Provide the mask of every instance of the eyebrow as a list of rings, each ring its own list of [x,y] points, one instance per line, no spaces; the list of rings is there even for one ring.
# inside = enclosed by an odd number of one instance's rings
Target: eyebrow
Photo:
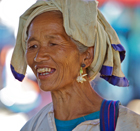
[[[56,40],[61,39],[65,39],[65,37],[61,35],[46,35],[45,38],[49,39],[47,38],[54,39],[58,39]]]
[[[48,39],[49,38],[54,39],[58,39],[57,35],[47,35],[44,37]]]
[[[45,35],[45,38],[48,39],[48,38],[51,39],[58,39],[56,40],[63,39],[67,39],[63,36],[59,35]],[[28,39],[27,40],[28,43],[32,41],[38,41],[36,37],[32,37]]]
[[[30,41],[34,41],[38,40],[34,37],[30,37],[32,38],[27,39],[27,43],[32,42]]]

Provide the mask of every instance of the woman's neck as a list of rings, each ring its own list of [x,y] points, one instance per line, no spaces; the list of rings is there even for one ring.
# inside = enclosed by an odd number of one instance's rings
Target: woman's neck
[[[54,109],[55,118],[62,120],[69,120],[84,116],[86,115],[100,110],[100,107],[103,99],[93,90],[88,81],[85,82],[81,84],[76,82],[73,83],[73,84],[56,91],[51,91],[53,103]]]

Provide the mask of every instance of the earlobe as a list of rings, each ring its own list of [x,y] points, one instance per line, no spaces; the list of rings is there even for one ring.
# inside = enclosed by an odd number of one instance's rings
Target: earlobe
[[[85,53],[84,63],[86,64],[86,68],[92,63],[94,56],[94,47],[89,47]]]

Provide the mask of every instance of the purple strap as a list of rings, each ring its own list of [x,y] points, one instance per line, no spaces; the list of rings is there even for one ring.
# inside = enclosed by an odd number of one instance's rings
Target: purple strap
[[[103,100],[101,107],[100,114],[100,131],[115,131],[118,117],[119,113],[119,101],[111,101]]]

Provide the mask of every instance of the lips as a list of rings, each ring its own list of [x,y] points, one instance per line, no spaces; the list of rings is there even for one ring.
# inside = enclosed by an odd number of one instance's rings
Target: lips
[[[39,73],[47,72],[51,72],[51,68],[46,68],[48,67],[44,68],[38,68],[37,71]]]
[[[37,67],[36,69],[38,78],[41,79],[43,79],[51,75],[55,72],[56,69],[48,67]]]

